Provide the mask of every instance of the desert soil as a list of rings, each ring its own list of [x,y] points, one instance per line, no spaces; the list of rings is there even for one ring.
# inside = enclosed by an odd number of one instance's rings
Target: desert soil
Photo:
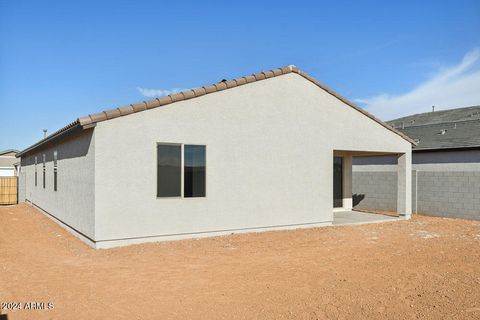
[[[332,227],[236,235],[204,239],[136,245],[108,250],[93,250],[34,209],[26,205],[0,207],[0,302],[19,302],[24,307],[26,302],[52,303],[54,308],[49,310],[1,310],[4,319],[289,319],[480,319],[480,222],[416,216],[412,220],[367,225]]]

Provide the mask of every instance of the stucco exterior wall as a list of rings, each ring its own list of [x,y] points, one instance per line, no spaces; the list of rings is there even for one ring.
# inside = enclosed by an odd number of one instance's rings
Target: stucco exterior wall
[[[26,176],[25,171],[22,170],[22,167],[18,175],[18,181],[17,179],[18,187],[17,189],[18,193],[18,203],[27,201],[26,200]]]
[[[333,150],[374,151],[410,154],[411,146],[409,142],[353,109],[297,74],[288,74],[154,109],[98,123],[95,129],[95,236],[99,247],[107,247],[131,241],[178,237],[265,228],[301,226],[332,222],[333,196]],[[156,198],[156,145],[161,142],[207,145],[207,196],[203,198]]]
[[[95,234],[94,222],[95,186],[94,176],[95,168],[95,142],[93,130],[88,130],[76,135],[65,139],[58,143],[21,158],[22,169],[19,179],[22,190],[20,191],[21,197],[42,210],[83,239],[90,238],[93,242]],[[53,156],[55,149],[58,153],[57,191],[54,191]],[[42,157],[44,153],[46,157],[46,181],[45,189],[43,188]],[[34,180],[35,169],[35,156],[37,156],[37,187]]]

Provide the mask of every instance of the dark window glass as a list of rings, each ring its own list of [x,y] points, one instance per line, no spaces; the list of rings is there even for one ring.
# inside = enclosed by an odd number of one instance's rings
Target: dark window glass
[[[184,145],[184,197],[205,197],[206,186],[206,150],[205,146],[199,145]]]
[[[45,188],[46,183],[45,179],[46,181],[46,156],[47,155],[43,154],[43,188]]]
[[[170,197],[181,196],[181,145],[165,144],[159,144],[157,147],[157,197]]]
[[[333,171],[334,175],[333,188],[333,192],[334,208],[342,207],[343,205],[343,158],[339,157],[334,157],[334,164]]]
[[[38,160],[37,162],[37,157],[35,157],[35,186],[37,186],[37,164]]]
[[[54,157],[54,191],[57,191],[57,151],[54,151],[53,155]]]

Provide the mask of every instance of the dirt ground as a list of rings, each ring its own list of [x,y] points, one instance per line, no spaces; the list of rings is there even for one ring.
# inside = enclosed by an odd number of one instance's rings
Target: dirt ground
[[[409,221],[354,226],[332,227],[226,236],[206,239],[146,244],[106,250],[91,249],[34,209],[26,205],[0,207],[0,302],[20,303],[23,310],[2,309],[3,319],[313,319],[480,319],[480,222],[427,217],[416,217]],[[42,306],[47,310],[24,310],[25,306]],[[48,303],[53,303],[53,309],[48,309]]]

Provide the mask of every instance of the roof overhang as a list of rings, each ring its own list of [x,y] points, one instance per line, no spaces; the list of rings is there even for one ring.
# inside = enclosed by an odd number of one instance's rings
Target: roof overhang
[[[91,126],[82,126],[77,119],[77,120],[71,123],[59,130],[41,140],[29,147],[16,154],[16,157],[19,158],[33,151],[38,148],[48,145],[75,133],[82,132],[80,131],[93,127]]]
[[[457,151],[474,150],[478,150],[480,149],[480,145],[476,145],[478,146],[464,146],[452,147],[432,148],[425,148],[415,149],[417,148],[412,149],[412,152],[416,153],[427,152],[432,152],[451,151]]]

